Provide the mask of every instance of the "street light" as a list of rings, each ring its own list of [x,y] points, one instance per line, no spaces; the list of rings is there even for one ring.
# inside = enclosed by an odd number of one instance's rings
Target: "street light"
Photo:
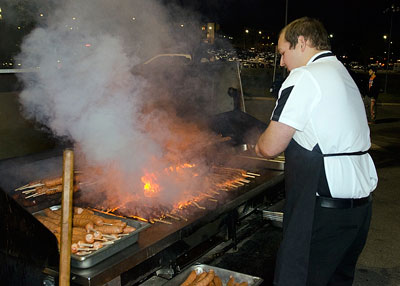
[[[249,30],[247,29],[245,30],[244,39],[244,50],[246,50],[246,35],[249,34]]]
[[[393,16],[395,12],[399,12],[400,11],[400,7],[396,7],[393,3],[391,6],[384,11],[384,13],[388,13],[389,11],[391,14],[390,21],[390,25],[389,36],[387,37],[385,34],[384,38],[385,40],[388,39],[388,43],[387,62],[386,67],[385,86],[384,93],[388,92],[387,91],[387,85],[388,75],[390,56],[390,52],[392,41],[391,42],[393,23]]]

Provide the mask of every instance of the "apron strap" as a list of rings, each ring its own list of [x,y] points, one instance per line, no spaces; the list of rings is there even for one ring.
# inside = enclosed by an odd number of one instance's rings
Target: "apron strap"
[[[363,155],[368,153],[368,151],[357,151],[357,152],[341,153],[337,153],[323,154],[323,157],[327,157],[340,156],[354,156]]]

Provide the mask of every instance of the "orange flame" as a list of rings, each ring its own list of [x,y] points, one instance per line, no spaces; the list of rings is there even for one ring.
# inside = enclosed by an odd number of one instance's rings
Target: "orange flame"
[[[147,197],[155,197],[160,191],[160,186],[156,183],[157,179],[154,173],[150,174],[146,174],[146,175],[141,177],[141,181],[142,181],[144,185],[143,190],[144,188],[144,195]]]

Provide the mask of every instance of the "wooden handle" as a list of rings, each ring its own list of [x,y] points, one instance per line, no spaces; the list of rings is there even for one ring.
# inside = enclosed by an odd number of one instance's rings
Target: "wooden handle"
[[[61,228],[60,251],[59,286],[66,286],[70,285],[70,271],[71,249],[72,232],[71,231],[72,227],[73,185],[73,170],[74,158],[72,150],[65,150],[63,156],[63,189],[62,193],[61,214]]]

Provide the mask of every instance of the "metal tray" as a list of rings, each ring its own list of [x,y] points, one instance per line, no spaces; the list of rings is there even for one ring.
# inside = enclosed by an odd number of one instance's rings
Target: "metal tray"
[[[255,286],[259,285],[263,282],[262,278],[249,275],[233,271],[212,266],[203,264],[194,264],[167,282],[162,286],[174,286],[179,285],[184,282],[192,270],[195,270],[199,274],[205,271],[209,271],[210,269],[214,270],[216,275],[220,277],[224,286],[228,282],[231,276],[235,279],[236,282],[247,282],[249,286]]]
[[[118,219],[127,223],[127,225],[137,228],[132,232],[128,235],[124,236],[117,240],[115,240],[113,244],[107,245],[89,254],[85,255],[81,255],[71,254],[71,267],[82,268],[88,268],[104,260],[125,248],[137,242],[139,234],[142,231],[146,228],[150,226],[150,223],[143,222],[125,218],[121,217],[117,217],[94,211],[96,215],[112,219]],[[59,205],[50,207],[51,210],[56,210],[62,207]],[[39,214],[43,212],[40,211],[34,214]]]

